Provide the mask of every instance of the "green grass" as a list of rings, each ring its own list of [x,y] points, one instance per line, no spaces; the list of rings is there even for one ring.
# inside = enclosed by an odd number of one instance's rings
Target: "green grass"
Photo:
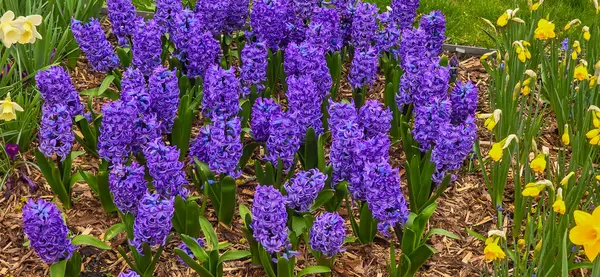
[[[447,23],[447,43],[456,44],[489,47],[494,47],[493,43],[482,30],[482,28],[490,28],[480,18],[486,18],[494,22],[506,9],[514,9],[517,3],[521,9],[519,13],[524,19],[529,11],[526,0],[421,0],[421,6],[419,10],[419,15],[435,10],[440,10],[446,15]],[[578,18],[585,24],[591,25],[597,16],[594,10],[594,6],[592,0],[546,0],[543,4],[546,11],[550,13],[550,19],[555,22],[558,30],[562,30],[565,24],[573,19]],[[390,4],[390,0],[367,0],[378,4],[380,8],[384,8]]]

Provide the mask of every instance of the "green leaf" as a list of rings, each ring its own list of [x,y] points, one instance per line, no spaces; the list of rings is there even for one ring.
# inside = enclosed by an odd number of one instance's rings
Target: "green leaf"
[[[563,277],[567,277],[569,276],[568,272],[569,272],[568,260],[567,243],[567,232],[565,232],[563,237],[561,251],[561,276]]]
[[[109,188],[108,176],[108,172],[104,170],[100,170],[97,174],[97,182],[99,197],[102,205],[104,209],[107,213],[115,212],[117,209],[114,203],[112,195]]]
[[[295,215],[297,216],[295,216],[292,217],[292,230],[295,234],[298,237],[302,235],[307,228],[306,222],[304,217]]]
[[[241,251],[235,250],[231,250],[223,253],[219,259],[219,263],[221,263],[234,260],[238,260],[243,259],[250,256],[252,254],[248,251]]]
[[[304,152],[305,165],[304,169],[307,170],[319,167],[318,166],[318,157],[319,155],[318,150],[317,135],[312,127],[307,129],[304,145],[305,154]]]
[[[231,225],[231,224],[235,210],[237,186],[234,179],[228,176],[219,182],[221,187],[220,192],[221,192],[220,199],[220,207],[218,211],[218,217],[220,221],[227,225]]]
[[[111,75],[107,75],[105,79],[103,81],[98,89],[97,94],[97,96],[102,96],[113,82],[115,80],[115,76]]]
[[[126,225],[123,223],[118,223],[113,225],[105,231],[104,238],[105,241],[109,241],[116,237],[119,233],[126,231]]]
[[[65,208],[70,209],[71,205],[71,200],[70,195],[65,188],[61,182],[61,174],[52,161],[47,159],[37,148],[35,151],[35,155],[37,163],[44,176],[54,192],[65,207]]]
[[[327,273],[331,272],[331,269],[329,267],[323,266],[309,266],[300,271],[296,276],[299,277],[306,275],[313,274],[318,274]]]
[[[411,266],[409,272],[409,276],[414,276],[418,270],[432,255],[436,253],[435,249],[427,245],[421,245],[414,251],[408,255],[409,259],[411,262]]]
[[[212,225],[206,218],[202,217],[200,217],[199,222],[200,220],[200,225],[205,237],[210,243],[210,244],[212,248],[217,248],[218,244],[219,244],[217,236]]]
[[[486,238],[482,235],[469,228],[465,228],[465,230],[468,234],[481,241],[486,241]]]
[[[312,206],[310,210],[312,212],[316,211],[318,209],[326,203],[330,201],[335,195],[335,191],[332,189],[324,189],[319,193],[317,197],[314,201]]]
[[[360,243],[365,244],[371,242],[374,240],[377,230],[377,220],[373,218],[372,212],[371,212],[366,203],[363,203],[360,211],[359,234]]]
[[[209,259],[208,255],[204,249],[199,245],[195,238],[188,236],[184,234],[181,234],[181,238],[182,240],[185,244],[192,252],[196,258],[197,259],[202,262],[206,261]]]
[[[254,166],[255,172],[256,177],[259,184],[266,184],[266,180],[264,171],[262,166],[258,160],[255,160]]]
[[[50,276],[53,277],[65,277],[66,270],[67,260],[63,260],[61,261],[60,261],[51,265],[50,268]]]
[[[260,144],[255,142],[254,142],[247,144],[243,149],[243,153],[240,159],[239,160],[238,167],[243,169],[246,165],[254,152],[256,149]]]
[[[199,221],[200,215],[200,208],[196,202],[192,200],[188,199],[187,208],[185,227],[186,233],[187,234],[193,237],[198,237],[200,234],[200,229],[201,229]]]
[[[244,221],[246,228],[249,228],[250,226],[252,216],[251,212],[249,208],[243,204],[240,204],[239,207],[239,212],[240,216]]]
[[[175,213],[173,217],[172,218],[173,226],[178,233],[181,233],[186,234],[185,230],[186,224],[186,213],[187,209],[186,208],[187,206],[185,201],[181,196],[177,195],[174,202],[174,207]]]
[[[89,235],[79,235],[74,238],[73,237],[72,244],[75,245],[83,245],[92,246],[101,249],[106,250],[110,250],[111,248],[110,246],[101,240],[93,236]]]
[[[456,235],[453,233],[443,229],[439,228],[432,228],[427,234],[425,240],[429,239],[431,236],[436,235],[440,235],[445,236],[452,239],[459,240],[461,239]]]
[[[262,246],[260,248],[259,246],[259,251],[260,261],[263,266],[263,268],[269,277],[279,277],[275,273],[272,266],[272,261],[270,256]]]
[[[290,261],[282,257],[278,259],[277,264],[277,276],[280,277],[292,277],[291,274],[292,269],[293,271],[293,266],[290,266]]]
[[[202,277],[214,277],[214,275],[212,274],[206,269],[201,265],[199,264],[190,257],[183,251],[180,249],[175,249],[175,253],[191,268],[196,272]]]

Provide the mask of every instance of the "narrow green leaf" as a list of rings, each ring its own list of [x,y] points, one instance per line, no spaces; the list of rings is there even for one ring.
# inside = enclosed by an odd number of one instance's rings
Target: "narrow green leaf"
[[[238,167],[243,169],[246,165],[254,152],[256,149],[260,144],[255,142],[254,142],[247,144],[243,149],[243,153],[239,160]]]
[[[335,191],[332,189],[324,189],[319,193],[312,206],[310,210],[312,212],[316,211],[318,209],[326,203],[330,201],[335,195]]]
[[[220,207],[218,213],[218,217],[220,221],[227,225],[231,224],[235,210],[237,186],[234,179],[228,176],[219,182],[221,187],[220,192],[221,192],[220,199]]]
[[[60,261],[51,265],[50,268],[50,276],[53,277],[65,277],[66,268],[67,262],[67,260],[64,260]]]
[[[107,75],[105,79],[103,81],[98,89],[97,96],[102,96],[104,93],[109,87],[113,82],[115,80],[115,76],[113,75]]]
[[[323,266],[309,266],[300,271],[296,276],[299,277],[306,275],[313,274],[318,274],[327,273],[331,272],[331,269],[329,267]]]
[[[180,249],[176,248],[174,251],[186,264],[202,277],[215,277],[210,272],[201,265],[199,264],[190,257],[183,251]]]
[[[89,235],[79,235],[74,238],[73,237],[72,244],[75,245],[83,245],[92,246],[101,249],[106,250],[110,250],[111,248],[110,246],[101,240],[93,236]]]
[[[451,232],[448,231],[440,228],[433,228],[427,233],[426,238],[427,239],[434,235],[440,235],[445,236],[452,239],[459,240],[460,238],[456,235]]]
[[[247,251],[230,250],[223,253],[219,259],[219,263],[230,261],[243,259],[248,257],[252,254],[248,251]]]
[[[184,243],[192,252],[196,258],[197,259],[202,262],[206,261],[209,259],[208,255],[204,249],[199,245],[195,238],[185,235],[186,234],[181,234],[181,238]]]
[[[116,237],[119,233],[127,231],[126,230],[126,225],[123,223],[118,223],[113,225],[106,230],[104,234],[104,239],[105,241],[109,241]]]
[[[210,243],[211,247],[213,248],[217,248],[219,242],[218,241],[217,234],[216,234],[212,225],[206,218],[202,217],[198,220],[200,221],[200,225],[205,237]]]

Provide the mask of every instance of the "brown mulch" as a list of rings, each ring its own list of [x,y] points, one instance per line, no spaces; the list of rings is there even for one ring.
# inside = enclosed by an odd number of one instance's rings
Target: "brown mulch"
[[[485,189],[477,160],[473,159],[439,200],[439,206],[430,222],[430,228],[443,228],[459,236],[459,241],[440,236],[433,236],[429,243],[439,252],[426,262],[418,276],[477,276],[487,268],[482,256],[483,243],[467,234],[466,227],[484,235],[494,224],[495,209],[491,205],[491,200]],[[53,199],[52,192],[39,171],[30,167],[22,172],[29,172],[29,177],[41,186],[36,192],[30,192],[26,184],[18,183],[7,198],[0,198],[0,247],[0,276],[49,276],[49,267],[43,263],[31,248],[23,246],[26,240],[22,231],[21,210],[27,198],[38,198]],[[339,255],[333,268],[334,276],[388,276],[386,267],[389,256],[389,241],[379,236],[375,242],[368,245],[353,243],[345,245],[346,251]],[[104,213],[100,204],[86,184],[79,183],[74,186],[74,208],[65,212],[68,225],[73,234],[89,234],[102,238],[105,231],[113,224],[119,222],[118,218]],[[80,249],[83,257],[84,268],[82,276],[104,276],[109,273],[115,276],[128,267],[116,250],[101,251],[88,247]],[[480,91],[479,113],[491,112],[487,104],[487,75],[476,57],[462,61],[458,77],[463,80],[469,79],[478,84]],[[158,265],[155,276],[195,276],[195,273],[178,262],[172,250],[181,242],[176,238],[168,244]],[[213,211],[209,209],[207,217],[214,223],[220,240],[232,243],[231,249],[247,249],[241,229],[242,223],[238,216],[232,227],[217,225]],[[105,75],[92,72],[83,58],[71,74],[78,91],[98,87]],[[265,276],[260,266],[251,264],[249,260],[224,263],[224,276]],[[256,182],[249,173],[244,175],[246,182],[238,187],[238,202],[251,207]],[[74,168],[81,166],[86,170],[95,171],[99,162],[91,157],[86,156],[75,161]],[[381,99],[384,88],[381,81],[376,83],[367,98]],[[301,251],[303,255],[298,258],[298,266],[313,265],[314,261],[306,251]],[[113,248],[127,245],[126,239],[122,233],[110,243]],[[483,142],[489,141],[489,136],[484,130],[480,130],[479,139]],[[403,163],[400,157],[393,157],[394,166],[402,167]],[[349,91],[348,84],[342,84],[342,95],[347,96]],[[29,154],[25,154],[22,158],[31,161],[36,160]],[[93,106],[99,110],[101,101]],[[352,234],[348,223],[348,236]],[[346,210],[342,208],[341,214],[347,214]]]

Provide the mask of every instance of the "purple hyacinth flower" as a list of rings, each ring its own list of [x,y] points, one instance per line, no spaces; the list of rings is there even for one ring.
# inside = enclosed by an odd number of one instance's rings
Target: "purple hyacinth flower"
[[[287,222],[287,214],[284,196],[272,186],[268,186],[258,185],[254,197],[254,202],[252,206],[252,221],[251,226],[254,238],[264,247],[267,252],[272,254],[281,252],[289,245]]]
[[[358,201],[362,201],[366,200],[367,187],[365,185],[365,169],[368,164],[377,163],[382,160],[389,160],[389,151],[391,143],[388,134],[379,134],[371,138],[364,139],[356,144],[352,154],[351,169],[349,174],[348,187],[353,199]]]
[[[175,45],[176,50],[174,55],[181,61],[185,61],[187,58],[187,52],[190,46],[188,43],[193,36],[197,36],[198,32],[203,29],[200,25],[198,17],[194,12],[188,9],[184,9],[176,14],[173,20],[173,29],[170,35],[170,39]]]
[[[143,243],[147,243],[150,247],[163,246],[165,245],[166,241],[172,227],[172,218],[174,214],[174,204],[173,199],[165,198],[158,194],[154,194],[146,193],[146,194],[139,203],[138,211],[134,223],[134,238],[128,242],[136,248],[138,252],[142,252]]]
[[[317,86],[311,75],[304,74],[297,77],[292,75],[287,78],[288,89],[286,93],[288,101],[288,111],[297,114],[298,122],[300,128],[299,132],[303,138],[309,128],[313,129],[318,136],[324,132],[323,125],[321,120],[322,116],[321,108],[323,101],[323,97],[318,90]]]
[[[239,104],[239,100],[241,92],[240,80],[236,76],[233,68],[226,70],[217,65],[214,65],[209,68],[206,75],[204,86],[204,95],[202,101],[202,112],[205,117],[215,119],[220,117],[227,119],[236,116],[240,109]]]
[[[74,117],[78,115],[83,115],[83,105],[68,73],[61,66],[51,66],[50,68],[38,72],[35,77],[37,87],[39,90],[45,104],[52,106],[62,104],[66,105],[71,117]]]
[[[60,157],[62,162],[68,156],[69,156],[75,139],[72,127],[72,118],[67,107],[63,104],[49,105],[51,104],[44,104],[42,108],[42,116],[39,137],[40,144],[38,149],[47,157],[52,158],[54,154]]]
[[[226,21],[225,31],[228,33],[239,30],[242,30],[246,24],[247,19],[249,15],[249,0],[228,0],[229,4]]]
[[[72,32],[80,48],[84,53],[94,70],[101,72],[108,72],[116,68],[119,64],[119,59],[107,38],[98,20],[94,18],[91,19],[89,23],[84,24],[80,21],[73,18],[71,22],[71,26]]]
[[[367,164],[365,168],[364,179],[366,190],[366,198],[368,206],[372,213],[374,218],[378,220],[378,230],[386,236],[391,236],[390,229],[398,226],[401,228],[406,222],[410,213],[403,194],[400,188],[400,176],[397,168],[392,168],[387,161],[382,160],[378,163]]]
[[[145,114],[140,114],[136,119],[134,123],[134,137],[132,143],[132,150],[135,153],[141,153],[144,147],[150,142],[161,138],[161,126],[158,121],[155,113],[147,113]]]
[[[31,246],[43,261],[48,264],[56,263],[62,260],[68,260],[76,249],[68,237],[69,231],[60,211],[53,203],[40,199],[36,201],[29,199],[23,207],[23,230],[30,242]]]
[[[118,209],[124,214],[130,213],[135,216],[138,210],[138,206],[141,200],[147,192],[147,182],[144,177],[145,173],[144,166],[138,164],[137,162],[133,161],[131,165],[115,164],[112,167],[109,176],[109,188],[114,198],[114,202]]]
[[[348,78],[351,85],[353,89],[360,89],[366,86],[371,87],[376,80],[379,61],[378,53],[375,48],[371,47],[366,51],[362,52],[357,47],[355,50],[354,56],[350,70],[350,74]]]
[[[184,198],[188,196],[188,191],[184,186],[188,184],[184,170],[184,164],[179,161],[180,150],[175,146],[167,146],[159,137],[157,139],[147,144],[143,151],[144,155],[147,160],[147,164],[149,175],[154,179],[152,183],[158,194],[167,198],[171,198],[179,195]]]
[[[421,19],[420,24],[420,28],[424,30],[427,36],[427,46],[426,44],[427,52],[429,57],[435,57],[439,56],[442,52],[442,47],[444,42],[446,38],[445,34],[446,28],[446,23],[445,16],[438,10],[437,10],[425,15]]]
[[[387,108],[380,102],[376,100],[368,100],[363,107],[360,108],[359,115],[360,120],[359,121],[361,127],[364,130],[366,138],[371,138],[381,134],[387,135],[391,128],[392,115],[391,111]]]
[[[19,148],[18,144],[7,143],[4,148],[5,151],[10,160],[14,160],[16,156],[19,152]]]
[[[151,103],[151,97],[147,89],[145,77],[139,69],[133,67],[129,67],[124,73],[123,71],[123,77],[121,83],[121,95],[120,99],[126,104],[131,106],[139,113],[145,113],[149,110]]]
[[[351,31],[352,40],[351,42],[357,51],[367,51],[376,41],[377,32],[379,28],[378,21],[377,23],[378,9],[375,4],[360,2],[357,3],[356,9],[353,15]]]
[[[124,47],[129,46],[129,41],[135,32],[136,28],[135,22],[137,14],[136,13],[136,9],[131,0],[107,0],[108,12],[108,16],[110,20],[113,33],[117,36],[119,46]]]
[[[151,98],[151,111],[156,114],[156,119],[160,125],[160,131],[163,133],[171,133],[176,116],[179,104],[179,90],[178,81],[176,73],[176,69],[170,71],[166,68],[160,67],[154,70],[148,81],[148,88]]]
[[[122,272],[117,276],[120,277],[140,277],[140,275],[134,271],[128,270],[123,272]]]
[[[391,6],[393,14],[392,14],[395,20],[402,30],[408,29],[413,24],[420,4],[420,0],[392,0]]]
[[[145,21],[141,19],[137,22],[137,27],[133,39],[133,45],[132,49],[133,55],[133,65],[140,69],[144,76],[150,76],[154,70],[161,65],[162,43],[161,39],[162,35],[159,25],[155,20],[151,20]]]
[[[307,39],[309,43],[321,48],[326,52],[336,52],[342,49],[343,41],[340,24],[340,17],[335,9],[325,8],[316,8],[312,17],[312,19],[307,30]]]
[[[400,57],[401,63],[402,68],[406,71],[408,66],[413,61],[408,59],[426,60],[427,43],[427,35],[423,29],[410,28],[403,31],[399,49],[398,52]]]
[[[285,52],[284,71],[288,77],[293,76],[310,75],[317,86],[318,94],[323,99],[329,92],[333,83],[328,67],[324,50],[315,45],[313,45],[308,42],[304,42],[299,44],[292,43],[286,48]]]
[[[433,100],[441,98],[447,98],[449,85],[450,73],[449,67],[439,65],[439,60],[434,60],[430,63],[429,63],[427,68],[422,71],[423,76],[422,77],[420,86],[418,88],[418,92],[411,95],[414,104],[416,108],[429,104]]]
[[[229,4],[230,0],[222,0],[218,1],[206,0],[198,0],[195,7],[195,11],[199,20],[200,24],[204,30],[211,32],[215,36],[220,35],[224,31],[227,17],[228,13]]]
[[[174,19],[176,15],[183,10],[183,5],[181,0],[156,0],[156,11],[154,16],[154,20],[160,26],[160,30],[161,34],[166,33],[172,34],[174,30]]]
[[[400,43],[401,33],[400,29],[396,21],[393,20],[390,10],[379,15],[379,21],[383,28],[377,32],[377,39],[376,48],[379,53],[388,52],[392,51],[392,49],[397,47]]]
[[[328,123],[333,136],[337,135],[337,129],[343,125],[347,121],[358,122],[358,114],[354,104],[347,102],[335,102],[330,99],[329,102],[329,106],[328,110],[329,116]]]
[[[194,259],[195,257],[192,251],[186,244],[182,242],[179,245],[177,248],[181,250],[185,253],[191,258]],[[196,238],[195,240],[198,244],[201,247],[205,247],[205,241],[201,238]],[[177,258],[178,262],[182,264],[187,265],[179,256]]]
[[[310,169],[312,170],[298,172],[294,178],[292,178],[283,185],[287,193],[286,200],[287,207],[298,212],[308,212],[313,204],[320,191],[324,188],[327,176],[319,171],[318,169]]]
[[[450,99],[452,107],[451,120],[453,124],[458,124],[463,122],[470,116],[474,116],[477,107],[478,97],[478,88],[470,81],[463,83],[459,81],[451,92],[450,95]]]
[[[569,38],[565,38],[561,43],[561,50],[563,51],[567,51],[569,48]]]
[[[288,13],[289,13],[288,0],[258,0],[253,2],[253,7],[250,20],[250,24],[259,41],[265,42],[267,47],[274,50],[278,50],[282,42],[286,37]]]
[[[249,96],[254,85],[258,94],[264,90],[264,83],[267,81],[268,51],[264,43],[258,42],[253,42],[244,46],[241,55],[242,64],[240,76],[243,88],[242,94],[244,98]]]
[[[255,103],[252,109],[252,115],[250,124],[251,126],[251,132],[255,140],[259,142],[266,142],[268,139],[270,134],[270,130],[269,130],[272,118],[282,113],[280,105],[276,103],[273,99],[269,98],[258,98]]]
[[[435,146],[432,151],[431,158],[431,162],[437,166],[433,176],[433,180],[437,184],[441,183],[446,173],[457,170],[459,169],[465,160],[472,152],[475,139],[477,139],[477,127],[474,118],[474,114],[470,114],[463,122],[455,125],[447,123],[442,126]]]
[[[357,122],[350,120],[344,120],[335,125],[330,125],[332,132],[332,143],[330,151],[330,162],[333,169],[333,183],[334,185],[344,180],[349,181],[351,178],[352,171],[358,170],[354,167],[356,157],[355,150],[358,145],[363,139],[363,131]]]
[[[241,174],[241,170],[237,167],[242,154],[243,146],[241,140],[241,121],[239,117],[234,117],[226,121],[216,120],[210,127],[210,142],[208,146],[208,165],[211,171],[217,174],[225,174],[235,179],[237,179]]]
[[[187,77],[194,78],[200,77],[205,79],[205,76],[210,67],[218,65],[223,55],[219,42],[214,38],[210,32],[193,32],[188,42],[188,47],[186,50],[187,56],[185,60],[185,67],[187,70]]]
[[[307,20],[311,18],[313,11],[317,6],[319,4],[320,0],[288,0],[291,7],[291,8],[298,17],[303,20]]]
[[[131,107],[119,100],[105,104],[102,108],[102,115],[103,113],[102,125],[100,129],[100,135],[98,139],[98,153],[101,158],[112,163],[122,163],[127,159],[131,151],[132,143],[134,139],[134,123],[137,116],[136,111]]]
[[[195,140],[191,143],[190,148],[189,155],[192,161],[194,160],[194,157],[198,159],[198,161],[208,164],[210,159],[211,136],[210,135],[211,129],[209,125],[204,125],[206,126],[201,127],[198,135]]]
[[[342,246],[346,237],[345,221],[337,212],[335,213],[326,212],[317,217],[310,231],[310,235],[309,244],[312,249],[320,252],[328,257],[332,257],[337,254],[343,251]]]
[[[300,129],[297,123],[297,115],[287,112],[276,114],[271,118],[271,124],[269,128],[269,137],[266,143],[267,154],[265,158],[277,168],[279,158],[284,164],[283,168],[287,171],[293,166],[295,154],[300,147],[301,139]]]
[[[416,107],[414,122],[414,127],[412,131],[414,139],[419,143],[421,152],[426,152],[433,146],[440,134],[441,127],[445,124],[450,122],[451,103],[447,99],[441,98],[436,98],[429,104]]]

